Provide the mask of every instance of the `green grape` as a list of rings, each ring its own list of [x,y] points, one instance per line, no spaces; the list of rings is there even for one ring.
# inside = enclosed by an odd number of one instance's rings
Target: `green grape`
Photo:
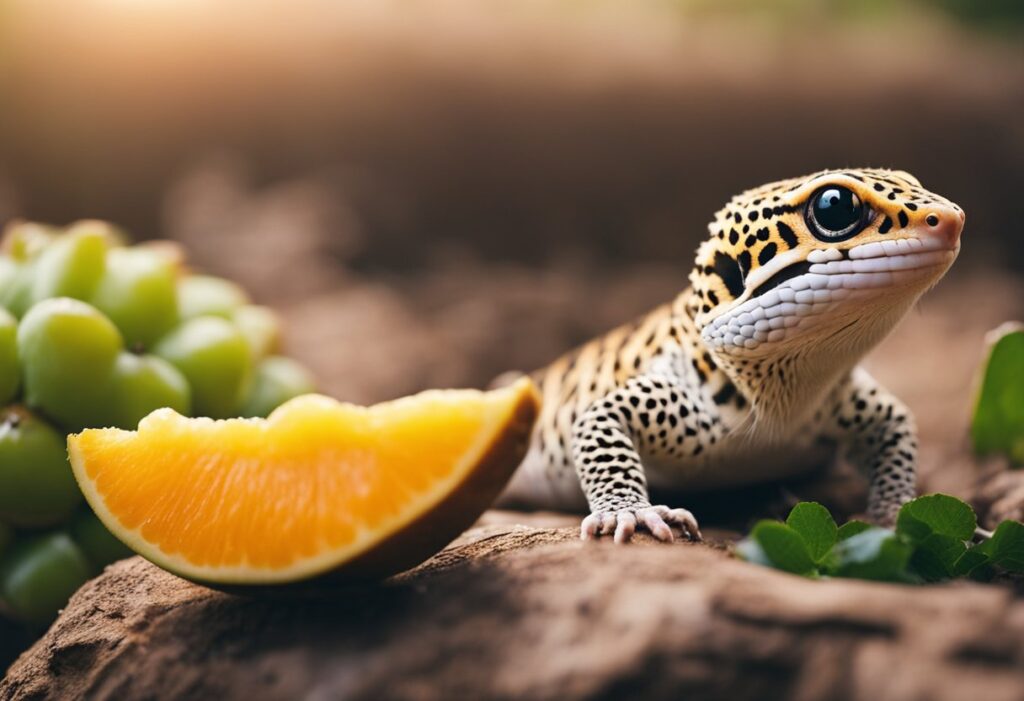
[[[67,459],[65,435],[55,430],[42,420],[21,407],[14,406],[4,409],[0,423],[0,520],[17,527],[43,527],[61,523],[69,517],[81,501],[81,495]]]
[[[14,261],[23,262],[33,259],[59,235],[60,230],[55,227],[31,222],[18,221],[5,228],[3,235],[3,249]]]
[[[147,348],[177,324],[177,305],[176,274],[174,264],[156,251],[139,248],[113,248],[107,254],[105,271],[91,299],[92,304],[106,315],[120,330],[127,346]]]
[[[136,429],[140,420],[156,409],[169,407],[183,415],[189,415],[191,406],[189,383],[179,370],[165,360],[155,355],[139,356],[123,351],[117,358],[112,378],[112,411],[113,425],[125,429]]]
[[[9,301],[17,294],[16,288],[20,279],[20,275],[22,264],[17,262],[9,256],[2,256],[0,259],[0,306],[7,308],[9,307]]]
[[[90,508],[86,506],[79,510],[69,527],[72,538],[86,556],[93,568],[96,574],[109,564],[133,555],[132,550],[113,535],[94,514]]]
[[[107,241],[107,247],[122,247],[128,245],[129,239],[124,230],[107,221],[92,219],[82,219],[74,222],[66,227],[62,236],[74,236],[84,232],[101,236]]]
[[[266,417],[277,407],[291,398],[316,391],[312,376],[302,365],[288,358],[277,356],[272,356],[263,360],[257,367],[251,391],[241,411],[241,415],[247,417]]]
[[[6,405],[13,399],[17,392],[20,381],[20,367],[18,362],[17,345],[17,322],[13,316],[4,309],[0,308],[0,405]]]
[[[181,273],[185,267],[185,252],[181,244],[176,241],[164,239],[153,239],[135,244],[134,250],[143,250],[150,254],[155,255],[171,265],[176,273]]]
[[[178,281],[178,300],[179,312],[182,319],[189,319],[201,316],[217,316],[230,318],[236,308],[248,304],[250,298],[241,287],[232,282],[218,277],[202,275],[190,275]]]
[[[235,416],[248,389],[252,370],[251,350],[243,335],[230,321],[217,317],[205,316],[186,321],[158,342],[153,352],[173,364],[188,379],[192,392],[192,407],[194,415],[224,418]]]
[[[68,297],[84,300],[89,298],[102,276],[109,239],[102,228],[82,225],[56,239],[40,253],[36,262],[32,290],[32,301],[37,302],[55,297]]]
[[[233,321],[248,341],[253,352],[253,358],[259,360],[278,351],[281,343],[281,327],[277,316],[270,308],[254,305],[246,305],[236,309],[232,316]]]
[[[13,541],[14,538],[14,534],[10,526],[9,526],[4,523],[0,522],[0,556],[1,558]]]
[[[18,619],[33,625],[42,627],[50,623],[76,590],[91,577],[91,568],[87,558],[67,534],[59,531],[44,535],[33,537],[15,544],[0,561],[0,597],[8,610]]]
[[[32,292],[34,277],[34,262],[19,263],[12,259],[4,257],[0,259],[0,305],[16,316],[21,317],[32,304]]]
[[[104,426],[111,419],[111,376],[123,343],[119,332],[112,322],[92,306],[70,298],[55,298],[38,303],[26,314],[18,328],[18,354],[22,360],[25,397],[29,406],[40,410],[68,431],[76,431],[86,427]]]

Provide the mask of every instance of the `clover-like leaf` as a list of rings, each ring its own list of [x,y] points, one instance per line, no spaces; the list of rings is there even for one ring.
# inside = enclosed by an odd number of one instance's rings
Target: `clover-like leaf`
[[[753,529],[751,536],[761,547],[765,555],[775,568],[789,572],[806,576],[817,576],[816,564],[809,551],[806,542],[792,527],[778,521],[762,520]]]
[[[979,391],[972,420],[971,432],[975,450],[981,454],[996,451],[1008,454],[1016,463],[1024,463],[1024,327],[1019,324],[1007,324],[992,332],[994,339],[991,345],[988,358],[983,368]]]
[[[992,564],[1013,572],[1024,573],[1024,523],[1008,520],[1000,523],[990,539],[979,545],[975,548],[988,556]]]
[[[806,543],[809,554],[816,563],[821,563],[830,552],[837,540],[838,529],[834,520],[829,511],[819,503],[813,502],[801,502],[792,509],[785,523],[800,535]]]
[[[851,520],[839,527],[837,534],[838,541],[842,541],[865,531],[874,528],[870,523],[858,520]]]
[[[953,572],[953,576],[958,577],[967,576],[976,579],[988,579],[991,573],[991,560],[989,556],[980,549],[980,546],[973,546],[965,551],[961,557],[954,563]]]
[[[963,541],[956,538],[938,533],[933,533],[917,544],[910,558],[910,567],[926,581],[940,581],[955,576],[955,568],[956,564],[968,549]]]
[[[914,544],[920,544],[933,534],[948,536],[965,542],[972,537],[977,526],[976,517],[972,508],[960,499],[944,494],[933,494],[915,499],[903,505],[897,517],[896,532]]]
[[[913,581],[906,570],[911,553],[911,547],[899,539],[891,530],[873,527],[839,542],[834,549],[837,561],[836,576],[882,581],[899,582]]]

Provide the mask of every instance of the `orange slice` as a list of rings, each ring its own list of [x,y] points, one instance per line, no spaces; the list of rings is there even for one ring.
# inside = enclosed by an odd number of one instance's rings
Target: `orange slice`
[[[141,421],[137,431],[93,429],[68,437],[71,466],[87,500],[105,525],[131,548],[154,563],[185,578],[213,584],[278,584],[334,572],[357,578],[386,576],[421,563],[469,526],[497,496],[524,455],[540,400],[532,382],[525,378],[507,387],[485,393],[473,390],[435,390],[366,408],[342,403],[320,395],[307,395],[287,402],[265,419],[228,419],[186,418],[169,409],[157,410]]]

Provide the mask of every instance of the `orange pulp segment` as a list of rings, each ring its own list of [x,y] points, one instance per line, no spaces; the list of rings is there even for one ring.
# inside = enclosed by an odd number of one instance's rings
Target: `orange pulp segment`
[[[366,408],[339,402],[321,395],[306,395],[287,402],[265,419],[228,419],[186,418],[169,409],[157,410],[141,421],[137,431],[90,429],[68,438],[70,461],[86,499],[108,528],[139,554],[170,571],[196,581],[227,584],[276,584],[348,569],[356,576],[385,576],[425,560],[471,524],[497,496],[524,455],[538,407],[538,394],[532,382],[525,378],[505,388],[484,392],[472,390],[435,390]]]

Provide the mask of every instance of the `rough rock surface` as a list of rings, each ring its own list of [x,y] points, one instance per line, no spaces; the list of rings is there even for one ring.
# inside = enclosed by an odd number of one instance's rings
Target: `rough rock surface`
[[[1024,604],[1006,587],[961,584],[917,588],[849,581],[812,582],[730,559],[720,548],[678,543],[669,547],[644,541],[626,548],[577,541],[575,529],[517,525],[518,516],[507,514],[471,531],[420,568],[381,585],[260,598],[230,595],[187,583],[137,558],[118,563],[77,593],[52,630],[16,662],[0,686],[3,700],[177,698],[260,699],[661,698],[924,699],[1019,699],[1024,691]]]

